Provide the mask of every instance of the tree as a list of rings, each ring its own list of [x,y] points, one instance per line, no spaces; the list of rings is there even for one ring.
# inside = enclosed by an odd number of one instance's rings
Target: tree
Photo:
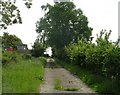
[[[91,35],[92,28],[88,26],[88,22],[87,18],[83,13],[81,9],[76,9],[74,3],[72,2],[56,2],[53,6],[49,4],[48,3],[45,7],[44,4],[41,8],[45,11],[45,13],[44,17],[40,18],[40,19],[36,24],[36,30],[37,32],[40,36],[41,41],[50,45],[58,49],[63,49],[65,45],[68,45],[71,41],[73,42],[77,42],[78,37],[81,36],[82,36],[88,40]]]
[[[2,45],[6,47],[7,46],[11,46],[17,48],[15,47],[19,44],[22,44],[22,42],[20,38],[19,38],[15,35],[11,35],[8,33],[4,32],[3,36],[2,37]]]
[[[16,0],[7,0],[9,1],[0,0],[0,16],[1,14],[0,21],[0,29],[4,29],[2,28],[6,29],[7,27],[7,26],[17,23],[22,23],[22,19],[20,15],[20,11],[18,7],[16,5]],[[33,0],[22,0],[25,1],[25,6],[26,4],[27,8],[30,8],[32,4],[31,1]]]
[[[33,47],[32,52],[32,56],[37,57],[42,56],[45,50],[45,46],[38,40],[40,39],[36,39],[36,41],[35,41],[33,46],[31,47]]]

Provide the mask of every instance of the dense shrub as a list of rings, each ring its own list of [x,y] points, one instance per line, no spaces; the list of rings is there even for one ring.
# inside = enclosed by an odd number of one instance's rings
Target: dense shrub
[[[31,54],[24,54],[22,57],[22,58],[27,59],[31,59],[32,58]]]
[[[7,64],[11,62],[17,62],[19,58],[20,59],[21,58],[21,54],[20,54],[15,51],[12,52],[10,51],[3,50],[2,53],[2,62],[3,66],[5,64]]]
[[[111,31],[108,33],[103,32],[105,31],[101,31],[99,37],[97,34],[96,44],[92,43],[92,41],[87,41],[84,39],[79,39],[77,43],[72,43],[68,46],[65,48],[67,55],[71,61],[71,63],[80,64],[78,65],[89,70],[96,74],[100,74],[107,77],[114,79],[120,79],[120,48],[118,48],[117,44],[113,43],[114,42],[109,41],[109,37],[111,33]]]

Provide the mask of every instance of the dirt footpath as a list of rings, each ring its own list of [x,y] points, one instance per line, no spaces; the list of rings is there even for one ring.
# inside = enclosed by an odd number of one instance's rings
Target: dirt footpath
[[[88,87],[78,78],[65,69],[57,65],[54,65],[54,59],[53,61],[52,59],[53,62],[50,62],[49,58],[47,61],[48,62],[46,67],[45,70],[45,74],[43,86],[42,84],[40,88],[40,93],[96,93],[93,91]],[[55,84],[56,80],[59,80],[60,82],[60,84],[64,89],[61,90],[56,90],[55,88]],[[71,89],[78,89],[75,91],[70,90]],[[69,91],[63,90],[65,89],[69,89],[69,90],[71,91]]]

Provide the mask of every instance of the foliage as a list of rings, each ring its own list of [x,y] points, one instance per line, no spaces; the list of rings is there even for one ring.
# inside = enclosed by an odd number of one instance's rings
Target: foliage
[[[63,86],[61,85],[61,81],[62,80],[58,79],[53,80],[55,81],[55,87],[53,87],[57,90],[63,90]]]
[[[0,36],[0,45],[2,42],[2,36]]]
[[[80,89],[76,88],[65,88],[63,87],[60,79],[55,79],[55,87],[53,87],[57,90],[72,91],[78,91]]]
[[[39,93],[38,89],[41,84],[42,84],[44,75],[44,64],[46,64],[46,59],[44,58],[37,59],[39,58],[33,59],[33,58],[30,60],[25,60],[21,59],[17,62],[7,65],[3,66],[2,71],[3,69],[2,74],[2,89],[3,93]]]
[[[68,91],[78,91],[80,89],[76,88],[66,88],[63,90]]]
[[[31,59],[32,58],[31,54],[24,54],[22,57],[22,58],[27,59]]]
[[[111,42],[108,40],[111,33],[111,31],[108,33],[103,32],[105,31],[101,31],[100,34],[100,36],[97,36],[96,45],[90,41],[89,42],[83,39],[78,40],[78,42],[76,43],[71,43],[67,48],[66,46],[66,51],[68,56],[71,61],[71,63],[75,63],[80,64],[78,65],[89,70],[96,74],[100,74],[106,77],[113,79],[118,79],[116,80],[120,79],[120,59],[119,61],[120,57],[120,48],[118,48],[118,46],[112,42]]]
[[[6,0],[8,1],[4,0],[0,0],[0,10],[1,14],[0,12],[1,17],[0,22],[0,29],[4,28],[5,30],[7,27],[7,26],[17,23],[22,23],[22,19],[20,15],[20,11],[18,7],[16,5],[16,0]],[[22,0],[25,1],[25,4],[27,8],[30,8],[32,4],[31,1],[32,0]]]
[[[22,44],[22,42],[20,38],[19,38],[15,35],[10,35],[9,33],[5,32],[4,33],[2,37],[2,43],[3,47],[11,46],[15,48],[17,48],[15,47],[19,44]]]
[[[2,53],[2,63],[3,65],[8,64],[12,62],[17,62],[20,58],[21,60],[21,54],[18,53],[14,51],[15,52],[7,51],[3,50]]]
[[[36,40],[33,46],[32,52],[32,56],[37,57],[43,56],[45,50],[45,46],[38,40],[40,39],[36,39]]]
[[[40,37],[42,43],[48,44],[52,47],[58,49],[64,48],[64,46],[69,44],[72,40],[72,42],[76,42],[79,35],[80,37],[81,35],[88,40],[91,34],[92,28],[88,26],[88,22],[87,18],[83,13],[81,9],[76,9],[74,3],[72,2],[56,2],[53,6],[49,4],[45,5],[47,6],[43,5],[41,8],[45,11],[45,13],[44,17],[40,18],[40,19],[36,24],[36,30]]]

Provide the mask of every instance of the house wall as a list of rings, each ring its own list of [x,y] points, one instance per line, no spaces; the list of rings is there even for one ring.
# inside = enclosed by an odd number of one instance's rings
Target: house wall
[[[27,45],[18,45],[17,48],[18,51],[22,53],[28,53]]]
[[[27,48],[27,46],[17,46],[18,50],[26,50]]]

